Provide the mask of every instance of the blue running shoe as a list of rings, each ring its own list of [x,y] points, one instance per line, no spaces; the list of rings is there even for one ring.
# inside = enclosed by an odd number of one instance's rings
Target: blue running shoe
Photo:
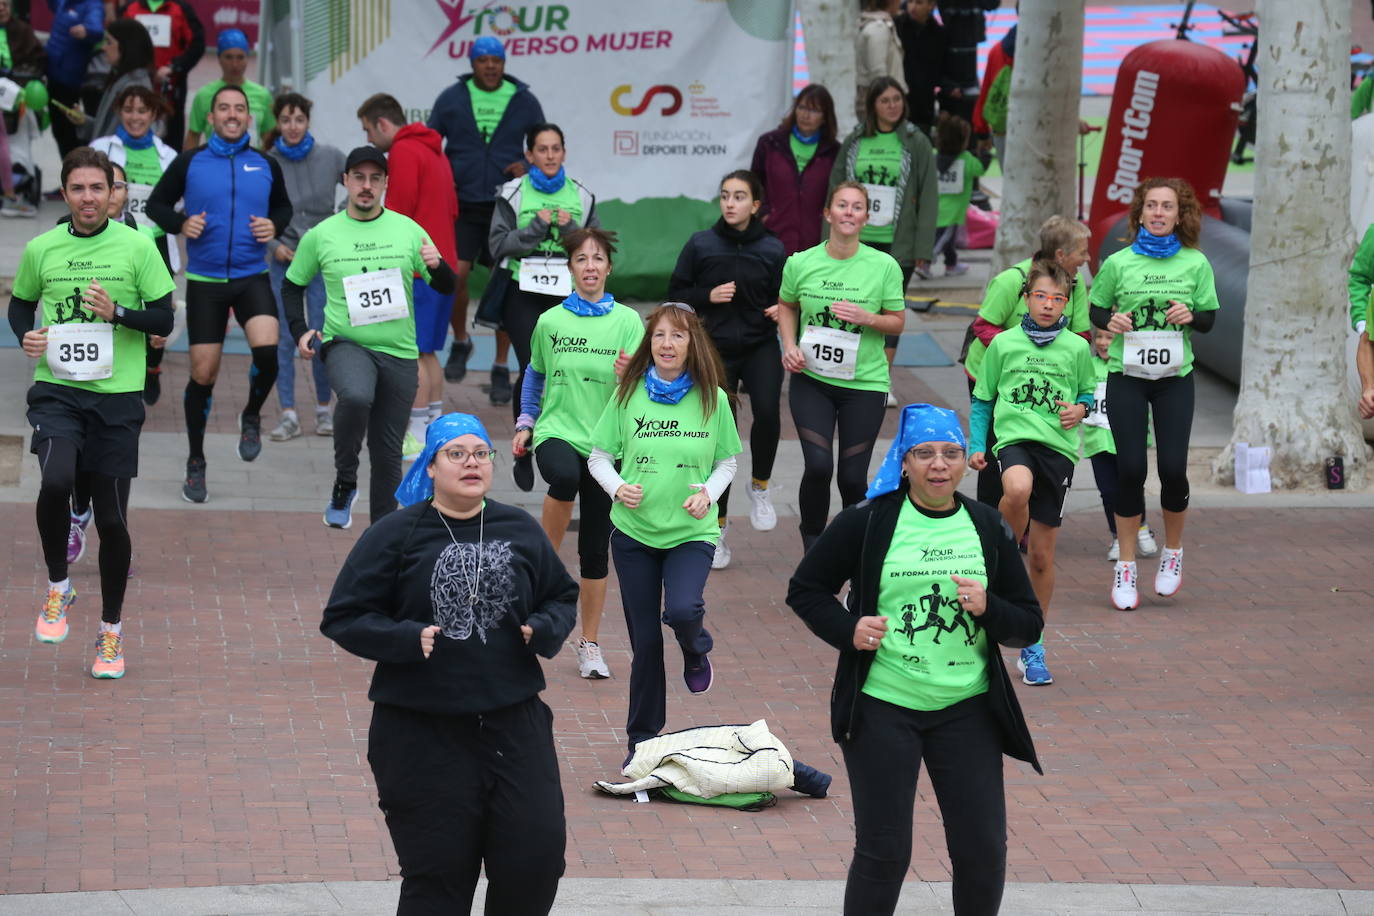
[[[353,505],[358,495],[356,485],[350,485],[336,481],[330,500],[325,510],[323,517],[324,524],[329,527],[339,529],[347,529],[351,527],[352,521],[351,513]]]
[[[1034,686],[1053,684],[1053,679],[1046,665],[1043,644],[1037,644],[1021,650],[1017,665],[1022,674],[1023,683]]]

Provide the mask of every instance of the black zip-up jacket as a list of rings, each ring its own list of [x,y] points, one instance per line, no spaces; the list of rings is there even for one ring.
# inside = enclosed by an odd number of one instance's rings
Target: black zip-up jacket
[[[736,355],[777,339],[777,325],[763,311],[777,303],[786,256],[783,243],[755,217],[742,232],[728,226],[722,218],[710,229],[693,234],[682,250],[670,279],[668,299],[688,303],[696,310],[722,356]],[[713,288],[731,281],[737,283],[733,300],[727,303],[711,303],[710,292]]]
[[[840,651],[831,697],[832,736],[838,743],[850,740],[862,724],[856,715],[858,697],[876,653],[854,649],[853,636],[858,617],[877,615],[878,583],[907,489],[903,488],[845,509],[832,521],[803,559],[789,583],[787,603],[814,633]],[[987,611],[975,621],[988,635],[989,705],[1002,733],[1004,754],[1031,764],[1038,773],[1043,773],[1027,726],[998,647],[1023,648],[1037,642],[1043,628],[1043,615],[1020,557],[1016,539],[997,510],[956,494],[957,503],[967,510],[982,543],[987,577]],[[848,609],[835,598],[847,580],[851,583]]]

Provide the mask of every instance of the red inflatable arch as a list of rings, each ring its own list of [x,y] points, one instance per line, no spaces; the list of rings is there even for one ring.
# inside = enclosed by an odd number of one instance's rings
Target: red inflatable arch
[[[1183,177],[1194,187],[1206,213],[1220,217],[1219,200],[1247,81],[1238,63],[1222,52],[1202,44],[1180,40],[1160,40],[1136,48],[1123,59],[1117,78],[1091,208],[1093,264],[1113,224],[1127,211],[1135,189],[1146,177]]]

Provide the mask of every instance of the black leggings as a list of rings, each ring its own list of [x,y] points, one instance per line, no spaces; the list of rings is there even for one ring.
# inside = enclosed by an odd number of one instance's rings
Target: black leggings
[[[520,290],[513,282],[506,295],[502,317],[502,328],[507,334],[516,353],[518,365],[518,375],[514,382],[514,396],[512,400],[512,418],[517,420],[521,412],[521,392],[523,385],[524,373],[530,362],[532,346],[532,335],[539,317],[549,308],[561,304],[558,298]]]
[[[1116,518],[1119,488],[1117,462],[1116,455],[1110,452],[1101,452],[1090,456],[1096,484],[1100,495],[1109,530],[1113,537],[1117,536]],[[1146,516],[1142,513],[1140,525],[1146,525]]]
[[[548,484],[548,496],[562,502],[579,501],[578,549],[581,579],[606,579],[609,568],[609,551],[611,499],[590,474],[586,459],[564,440],[550,438],[540,443],[535,450],[535,458],[541,475]]]
[[[1107,413],[1116,447],[1119,490],[1116,513],[1123,518],[1144,514],[1144,486],[1147,475],[1147,435],[1149,415],[1153,414],[1157,467],[1161,488],[1160,505],[1166,512],[1184,512],[1188,506],[1190,490],[1187,475],[1188,452],[1194,408],[1195,392],[1192,375],[1153,380],[1141,379],[1111,372],[1107,381]]]
[[[41,470],[41,482],[36,508],[36,520],[50,582],[61,582],[69,577],[66,553],[71,521],[71,496],[79,475],[85,478],[100,543],[98,562],[100,574],[102,602],[102,620],[108,623],[119,623],[131,559],[131,540],[127,525],[127,511],[131,480],[92,472],[78,472],[78,451],[75,443],[69,439],[49,438],[39,443],[37,449]]]
[[[726,390],[731,396],[732,413],[738,414],[735,395],[741,384],[748,395],[753,418],[750,434],[751,474],[753,478],[766,481],[771,478],[781,432],[780,400],[783,373],[780,348],[777,339],[773,339],[741,353],[722,358],[726,377]],[[718,501],[718,516],[726,518],[730,490],[728,486]]]
[[[993,424],[990,419],[985,441],[986,453],[989,458],[987,466],[977,473],[976,496],[977,501],[995,508],[1000,508],[1000,501],[1003,495],[1001,476],[998,464],[993,458],[997,441]],[[977,382],[970,376],[967,380],[970,396],[970,403],[972,406],[972,395]],[[993,405],[995,410],[995,399]]]
[[[850,506],[862,500],[867,489],[869,465],[874,445],[885,415],[886,392],[851,389],[817,381],[801,373],[792,374],[789,396],[790,406],[802,451],[804,468],[799,490],[800,531],[804,539],[816,537],[824,530],[829,514],[832,470],[844,505]],[[836,472],[833,451],[837,422],[839,451],[838,468]]]
[[[857,712],[862,720],[851,739],[840,744],[852,788],[856,838],[846,886],[844,912],[848,916],[871,916],[894,913],[911,859],[914,804],[920,767],[924,761],[943,818],[946,843],[952,871],[954,912],[960,916],[994,916],[998,913],[1005,880],[1006,854],[1006,821],[1001,736],[984,694],[932,713],[912,710],[860,694]]]

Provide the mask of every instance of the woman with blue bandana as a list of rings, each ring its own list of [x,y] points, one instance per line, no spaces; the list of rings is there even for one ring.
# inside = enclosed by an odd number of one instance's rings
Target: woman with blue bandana
[[[705,693],[712,685],[711,636],[704,626],[704,589],[720,534],[713,507],[733,478],[741,443],[724,384],[724,371],[711,339],[693,309],[682,303],[666,303],[645,319],[649,331],[627,363],[613,397],[596,425],[588,468],[615,503],[610,516],[615,526],[611,543],[633,655],[626,731],[630,758],[637,743],[659,734],[666,722],[666,691],[662,623],[672,628],[683,656],[683,679],[691,694]]]
[[[569,526],[575,500],[580,500],[578,543],[581,584],[581,634],[576,647],[580,676],[593,680],[611,677],[598,641],[609,571],[610,501],[587,469],[587,460],[592,451],[593,429],[613,391],[623,355],[638,346],[645,328],[636,311],[615,301],[605,289],[615,251],[615,234],[594,228],[575,229],[561,240],[574,288],[567,297],[539,317],[531,337],[531,352],[520,395],[521,410],[511,448],[517,462],[533,453],[548,489],[541,516],[542,527],[557,550]],[[532,479],[527,483],[517,480],[526,491],[532,487]]]
[[[1116,510],[1118,532],[1135,530],[1144,512],[1144,485],[1147,474],[1147,432],[1152,411],[1165,541],[1154,583],[1155,593],[1166,598],[1177,594],[1182,582],[1184,522],[1189,499],[1187,465],[1194,404],[1192,333],[1210,331],[1219,305],[1212,268],[1199,247],[1202,210],[1191,186],[1182,179],[1150,178],[1137,187],[1128,216],[1135,243],[1105,259],[1090,294],[1092,324],[1117,334],[1110,347],[1106,395],[1107,413],[1117,448],[1119,493]],[[1124,538],[1115,564],[1111,600],[1117,610],[1132,610],[1139,606],[1135,544]]]
[[[954,911],[961,914],[996,914],[1000,905],[1006,868],[1006,823],[1002,754],[1041,767],[998,646],[1024,647],[1038,640],[1044,622],[1012,533],[996,510],[958,494],[968,443],[954,411],[915,403],[902,410],[898,434],[863,503],[844,509],[825,530],[790,580],[787,602],[812,631],[840,652],[831,699],[831,735],[840,745],[853,793],[856,840],[846,888],[844,913],[865,916],[894,913],[911,858],[913,811],[920,765],[926,764],[943,819],[952,872]],[[847,605],[835,598],[850,583]]]
[[[323,615],[321,631],[348,651],[377,662],[369,693],[374,706],[368,741],[368,758],[403,877],[397,914],[469,913],[480,871],[487,876],[486,913],[545,914],[551,909],[563,871],[566,836],[563,799],[549,707],[538,696],[546,685],[537,656],[554,657],[574,624],[577,587],[535,521],[524,511],[488,499],[495,452],[478,418],[455,412],[428,425],[425,447],[395,494],[404,507],[373,524],[359,539],[340,572]]]

